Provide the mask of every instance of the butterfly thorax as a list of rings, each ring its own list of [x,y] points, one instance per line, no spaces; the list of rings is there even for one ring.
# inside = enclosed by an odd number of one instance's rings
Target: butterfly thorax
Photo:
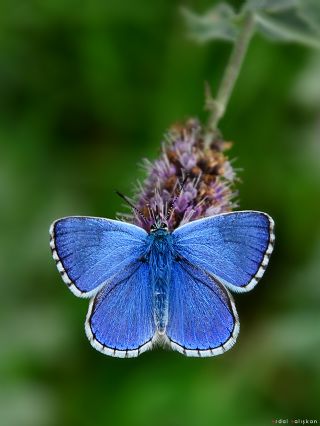
[[[168,301],[172,264],[172,255],[173,251],[172,244],[172,237],[168,231],[163,229],[159,229],[149,235],[150,246],[148,259],[150,266],[150,282],[152,283],[153,291],[153,304],[155,325],[160,334],[164,333],[167,325],[168,317]]]

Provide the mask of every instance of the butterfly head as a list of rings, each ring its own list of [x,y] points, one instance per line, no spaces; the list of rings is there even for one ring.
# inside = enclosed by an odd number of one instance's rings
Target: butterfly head
[[[160,217],[157,217],[155,221],[151,226],[150,229],[150,233],[152,234],[159,231],[165,231],[166,234],[168,231],[168,223]]]

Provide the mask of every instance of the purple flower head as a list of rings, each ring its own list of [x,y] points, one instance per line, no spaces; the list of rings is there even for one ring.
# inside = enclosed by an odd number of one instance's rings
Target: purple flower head
[[[183,224],[197,219],[231,211],[236,205],[234,201],[236,194],[234,190],[234,184],[236,180],[236,174],[224,152],[231,144],[217,138],[211,144],[209,148],[205,148],[204,140],[205,134],[197,120],[190,119],[183,125],[174,125],[167,134],[167,142],[163,143],[159,158],[153,162],[145,160],[144,165],[147,175],[143,183],[138,185],[133,202],[137,209],[125,219],[149,231],[156,218],[166,222],[170,231]],[[138,209],[143,215],[139,214]]]

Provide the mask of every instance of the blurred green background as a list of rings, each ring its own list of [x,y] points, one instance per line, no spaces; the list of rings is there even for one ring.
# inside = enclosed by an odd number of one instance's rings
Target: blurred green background
[[[0,369],[0,424],[5,426],[164,425],[269,425],[276,418],[319,418],[320,372],[320,284],[320,53],[297,46],[273,44],[257,36],[253,40],[227,114],[220,124],[226,139],[236,142],[230,154],[243,182],[239,187],[241,208],[262,210],[271,214],[276,222],[276,248],[265,277],[253,292],[235,297],[241,321],[241,333],[234,348],[222,356],[206,359],[187,359],[177,353],[155,350],[135,359],[124,360],[107,357],[93,350],[85,337],[83,324],[88,302],[76,298],[65,288],[51,258],[48,237],[48,225],[56,218],[73,214],[112,217],[123,208],[115,190],[130,194],[134,181],[144,175],[136,165],[142,157],[156,158],[164,132],[174,121],[193,116],[203,118],[203,82],[208,79],[216,89],[230,51],[229,43],[216,43],[200,46],[188,40],[179,11],[181,2],[170,0],[159,2],[141,0],[64,2],[60,0],[28,1],[2,0],[0,4],[0,196],[1,203],[0,260],[2,291]],[[215,2],[208,0],[186,0],[182,3],[201,13]]]

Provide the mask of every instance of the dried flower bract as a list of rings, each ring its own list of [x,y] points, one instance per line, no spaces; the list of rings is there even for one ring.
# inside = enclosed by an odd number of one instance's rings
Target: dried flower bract
[[[149,231],[155,217],[159,217],[167,222],[169,229],[172,230],[183,224],[197,219],[231,211],[236,205],[234,201],[236,194],[234,190],[234,185],[236,178],[235,172],[224,151],[231,147],[231,143],[226,142],[219,138],[214,139],[209,148],[205,148],[204,140],[205,136],[204,132],[198,121],[190,118],[184,125],[178,124],[172,126],[167,135],[166,140],[162,145],[160,157],[153,162],[145,159],[144,166],[148,175],[143,183],[138,185],[136,189],[133,203],[143,214],[145,218],[135,212],[130,215],[125,215],[125,219]]]

